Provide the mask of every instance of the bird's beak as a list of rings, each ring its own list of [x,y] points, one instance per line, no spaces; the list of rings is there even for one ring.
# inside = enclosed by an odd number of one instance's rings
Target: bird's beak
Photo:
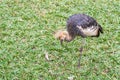
[[[60,42],[61,45],[63,45],[63,39],[61,39]]]

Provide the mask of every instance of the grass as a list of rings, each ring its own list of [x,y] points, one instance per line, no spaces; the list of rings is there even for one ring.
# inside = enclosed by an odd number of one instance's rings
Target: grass
[[[68,80],[70,76],[77,80],[120,80],[120,8],[120,0],[0,0],[0,80]],[[87,41],[81,61],[81,68],[79,69],[76,67],[78,62],[79,51],[78,51],[81,44],[81,37],[78,37],[73,41],[69,43],[64,43],[64,46],[61,46],[58,40],[54,39],[53,34],[54,31],[65,28],[67,18],[71,15],[77,13],[84,13],[89,15],[95,18],[102,26],[104,30],[104,34],[103,34],[98,38],[87,38],[86,41]],[[45,57],[46,52],[49,55],[50,61],[46,61]]]

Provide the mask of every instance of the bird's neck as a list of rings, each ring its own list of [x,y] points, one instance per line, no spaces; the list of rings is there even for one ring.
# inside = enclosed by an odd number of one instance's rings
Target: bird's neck
[[[75,38],[73,37],[68,33],[66,37],[66,41],[70,42],[71,41]]]

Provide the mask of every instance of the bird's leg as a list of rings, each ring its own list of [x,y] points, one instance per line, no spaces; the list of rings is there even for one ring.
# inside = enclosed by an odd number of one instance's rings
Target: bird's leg
[[[78,61],[78,67],[80,67],[80,62],[83,50],[83,47],[80,47],[80,53]]]
[[[60,40],[60,44],[63,45],[63,40]]]
[[[82,57],[83,48],[84,46],[86,41],[85,40],[84,38],[82,41],[82,46],[80,48],[80,53],[78,61],[78,68],[80,68],[81,64],[80,66],[81,55]]]

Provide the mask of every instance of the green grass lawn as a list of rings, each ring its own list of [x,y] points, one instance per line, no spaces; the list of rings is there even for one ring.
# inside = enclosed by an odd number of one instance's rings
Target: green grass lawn
[[[0,80],[70,80],[69,77],[73,77],[74,80],[120,80],[120,0],[0,0]],[[73,41],[69,43],[64,43],[64,46],[61,46],[58,40],[55,39],[53,35],[54,31],[65,28],[67,18],[73,14],[77,13],[84,13],[93,17],[100,23],[103,28],[104,32],[99,38],[87,38],[86,40],[87,42],[84,48],[84,51],[81,60],[81,68],[77,68],[78,59],[79,55],[79,49],[81,45],[81,37],[78,37]],[[45,57],[46,52],[48,54],[50,61],[46,61]]]

